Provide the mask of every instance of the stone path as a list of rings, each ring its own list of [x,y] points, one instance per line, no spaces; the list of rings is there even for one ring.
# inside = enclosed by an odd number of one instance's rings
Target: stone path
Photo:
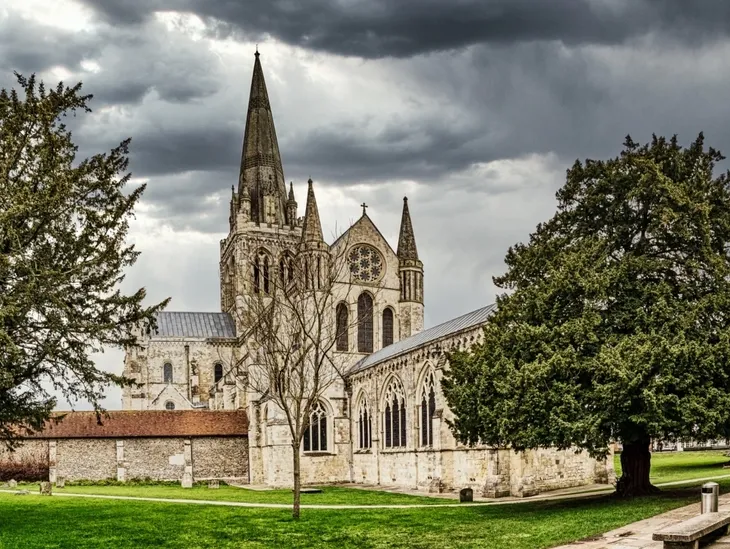
[[[696,516],[700,513],[700,502],[615,529],[595,538],[580,541],[559,547],[554,549],[662,549],[662,542],[652,541],[652,534],[660,529]],[[730,549],[730,536],[724,536],[703,547],[703,549]],[[730,494],[720,495],[719,511],[730,511]]]
[[[302,504],[301,509],[326,509],[330,510],[343,509],[388,509],[433,508],[502,505],[526,503],[538,501],[551,501],[588,498],[600,496],[613,490],[611,486],[595,485],[597,489],[582,487],[551,492],[527,498],[514,498],[484,499],[467,504],[457,503],[429,504],[379,504],[367,505],[345,504]],[[73,497],[97,499],[104,499],[204,505],[257,508],[290,509],[292,504],[240,502],[230,501],[175,498],[160,498],[136,496],[107,495],[93,494],[82,494],[54,491],[52,495],[58,497]],[[657,484],[658,487],[672,486],[684,484],[698,484],[704,481],[730,477],[730,475],[694,479]],[[583,544],[579,546],[584,549],[601,549],[604,545],[591,546]],[[0,493],[18,494],[18,490],[0,489]],[[27,495],[39,495],[38,491],[32,491]],[[620,545],[610,549],[623,549]],[[412,492],[423,497],[424,493]],[[730,510],[730,498],[727,503]],[[720,499],[729,498],[730,494]]]

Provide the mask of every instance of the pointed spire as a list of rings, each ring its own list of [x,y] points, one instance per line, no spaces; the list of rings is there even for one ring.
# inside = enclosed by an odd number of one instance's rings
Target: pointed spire
[[[397,253],[399,260],[418,260],[418,254],[408,206],[408,201],[407,197],[404,197],[403,209]]]
[[[293,182],[290,182],[290,188],[289,192],[288,199],[290,202],[295,202],[295,200],[293,188]]]
[[[313,242],[323,242],[323,238],[321,224],[318,209],[314,192],[312,179],[308,179],[308,189],[306,205],[302,231],[302,243]]]
[[[251,84],[242,152],[239,182],[239,193],[243,194],[243,186],[247,186],[251,198],[252,220],[260,223],[264,223],[264,194],[273,192],[280,223],[288,222],[285,205],[287,198],[283,169],[267,90],[258,50],[255,54],[255,59]]]

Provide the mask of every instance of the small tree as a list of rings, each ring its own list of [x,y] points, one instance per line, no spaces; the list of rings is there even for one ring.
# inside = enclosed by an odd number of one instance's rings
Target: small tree
[[[244,344],[247,350],[248,373],[247,378],[250,388],[261,395],[261,401],[272,401],[285,416],[289,430],[293,455],[293,518],[298,519],[300,515],[301,474],[300,451],[314,408],[330,387],[339,380],[343,380],[344,370],[348,363],[344,356],[335,354],[338,337],[351,330],[352,322],[338,325],[336,314],[336,304],[349,299],[352,287],[349,268],[345,255],[347,247],[346,236],[338,242],[337,249],[301,250],[287,266],[287,274],[291,268],[292,277],[272,270],[272,276],[263,283],[270,290],[251,294],[243,298],[245,302],[237,312],[243,330],[246,334]]]
[[[125,243],[129,220],[145,186],[123,193],[130,174],[122,175],[128,167],[128,139],[106,154],[99,154],[77,163],[71,133],[60,120],[69,113],[88,112],[91,95],[80,95],[81,83],[69,89],[61,83],[50,92],[32,76],[27,78],[15,73],[25,98],[19,97],[17,90],[0,90],[0,441],[12,448],[19,435],[41,429],[57,402],[50,389],[62,393],[68,400],[87,399],[98,411],[105,387],[130,383],[127,379],[98,369],[88,355],[105,347],[134,345],[133,328],[145,320],[154,326],[154,313],[167,303],[143,308],[144,289],[128,296],[118,290],[124,268],[134,264],[139,253]]]
[[[513,293],[497,298],[498,310],[486,325],[484,341],[469,352],[454,353],[444,384],[445,397],[456,416],[452,426],[459,440],[511,446],[516,450],[553,446],[564,449],[575,446],[597,457],[607,456],[610,440],[622,441],[622,475],[617,484],[617,493],[629,496],[655,491],[650,482],[650,439],[673,440],[689,437],[699,440],[728,437],[730,424],[730,198],[727,173],[715,178],[712,168],[724,157],[712,148],[705,150],[702,135],[685,150],[675,139],[656,138],[642,147],[627,137],[622,155],[611,160],[578,162],[567,172],[567,182],[558,192],[558,211],[550,221],[539,225],[528,243],[511,247],[506,257],[507,273],[494,279],[497,286]]]

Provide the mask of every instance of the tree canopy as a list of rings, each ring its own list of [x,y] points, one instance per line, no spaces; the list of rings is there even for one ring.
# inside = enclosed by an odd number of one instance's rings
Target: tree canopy
[[[139,253],[125,241],[134,208],[144,190],[144,184],[126,193],[129,139],[107,153],[79,161],[75,158],[78,150],[63,120],[67,115],[90,111],[88,105],[92,95],[80,95],[81,83],[69,88],[62,83],[48,91],[43,84],[15,73],[21,91],[0,90],[0,443],[12,444],[17,435],[41,428],[53,409],[59,394],[71,401],[86,399],[97,409],[109,384],[126,384],[129,380],[97,368],[90,354],[105,347],[134,345],[133,329],[145,323],[154,327],[154,313],[167,303],[144,307],[144,288],[125,296],[119,289],[124,270],[135,262]]]
[[[515,450],[550,446],[586,449],[592,456],[606,456],[611,440],[623,442],[623,476],[617,488],[628,496],[653,490],[649,480],[649,439],[675,440],[685,438],[703,440],[730,435],[730,253],[730,192],[727,173],[716,176],[713,169],[724,157],[713,148],[705,149],[702,133],[687,149],[679,145],[676,136],[669,139],[654,136],[651,142],[641,146],[627,136],[621,155],[613,159],[577,161],[567,172],[566,184],[557,192],[558,208],[552,219],[538,225],[528,242],[511,247],[506,256],[507,273],[494,279],[496,286],[508,291],[497,299],[498,309],[485,328],[483,341],[468,352],[453,353],[443,387],[446,398],[455,415],[452,427],[457,437],[465,442],[512,446]]]

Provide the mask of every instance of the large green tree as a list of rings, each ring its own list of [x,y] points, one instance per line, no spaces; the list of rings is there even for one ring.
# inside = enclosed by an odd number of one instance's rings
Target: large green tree
[[[656,138],[642,147],[628,137],[619,157],[604,161],[577,162],[568,171],[565,185],[557,192],[558,210],[552,219],[539,225],[528,241],[511,247],[506,255],[507,273],[493,280],[506,293],[497,299],[498,309],[485,328],[484,341],[467,352],[453,353],[444,385],[445,396],[456,417],[451,428],[464,442],[509,445],[516,450],[540,447],[581,448],[598,457],[606,455],[610,440],[622,442],[622,474],[616,490],[626,496],[656,491],[650,482],[650,439],[675,440],[687,437],[700,440],[728,436],[730,424],[730,196],[728,173],[716,176],[713,169],[724,157],[713,148],[705,149],[702,133],[688,148],[681,147],[675,139]]]
[[[50,91],[43,84],[16,74],[20,90],[0,90],[0,442],[12,447],[19,434],[40,429],[50,415],[59,393],[71,401],[86,399],[100,411],[99,403],[110,384],[124,384],[130,381],[97,368],[89,355],[105,346],[133,346],[135,326],[154,326],[154,313],[167,302],[144,308],[144,289],[127,296],[118,289],[125,269],[134,263],[139,253],[125,242],[129,220],[145,186],[126,192],[129,139],[109,152],[78,161],[72,136],[62,120],[69,114],[89,111],[90,95],[80,95],[81,83],[69,88],[60,83]]]

